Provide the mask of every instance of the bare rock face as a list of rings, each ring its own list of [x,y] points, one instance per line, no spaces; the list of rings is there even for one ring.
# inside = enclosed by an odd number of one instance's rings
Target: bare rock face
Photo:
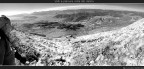
[[[10,19],[5,16],[6,15],[1,15],[0,20],[0,28],[3,28],[6,24],[10,24]]]
[[[13,41],[13,48],[17,50],[20,54],[25,54],[26,56],[31,55],[38,57],[38,61],[28,61],[31,62],[27,65],[47,66],[100,66],[98,65],[103,66],[101,65],[108,66],[139,66],[137,65],[143,66],[144,64],[144,56],[143,52],[144,44],[144,19],[141,19],[136,22],[126,27],[116,30],[89,35],[81,36],[75,38],[68,36],[59,38],[55,38],[51,40],[47,39],[47,38],[30,34],[16,30],[11,31],[11,33]],[[37,56],[36,55],[36,54],[40,54],[41,55]]]
[[[0,28],[2,28],[5,24],[5,19],[2,17],[0,17]]]

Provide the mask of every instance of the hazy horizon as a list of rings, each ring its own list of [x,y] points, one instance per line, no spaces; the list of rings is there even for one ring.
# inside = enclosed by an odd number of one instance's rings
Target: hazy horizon
[[[54,10],[58,10],[73,9],[78,9],[82,8],[95,9],[93,8],[98,9],[108,9],[121,10],[136,11],[144,12],[144,4],[142,3],[137,4],[139,3],[1,3],[0,6],[1,10],[0,8],[0,15],[4,15],[8,16],[13,15],[25,13],[30,13],[38,11],[45,11]]]

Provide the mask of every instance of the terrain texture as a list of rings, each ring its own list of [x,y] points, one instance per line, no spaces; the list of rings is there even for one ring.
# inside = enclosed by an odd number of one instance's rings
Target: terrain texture
[[[15,39],[15,44],[14,48],[17,48],[21,54],[28,55],[34,55],[34,52],[36,52],[40,54],[40,56],[38,62],[30,62],[29,66],[30,65],[47,66],[72,66],[74,65],[79,66],[77,65],[84,66],[93,66],[104,65],[113,66],[117,65],[122,66],[120,65],[127,66],[131,66],[144,65],[144,56],[143,52],[144,40],[144,19],[141,19],[126,27],[116,30],[104,32],[99,33],[90,35],[86,35],[73,38],[74,37],[67,36],[59,38],[55,38],[50,40],[43,37],[26,33],[20,31],[14,30],[11,32],[13,36],[12,36],[14,41]]]
[[[30,60],[25,64],[23,64],[20,60],[16,58],[16,61],[17,65],[43,66],[143,66],[144,64],[144,50],[143,52],[144,46],[144,13],[141,12],[123,11],[105,10],[97,9],[81,9],[77,10],[73,10],[53,11],[49,11],[35,12],[31,14],[24,14],[12,16],[17,19],[15,20],[11,20],[14,27],[14,30],[11,31],[12,47],[14,51],[16,50],[21,56],[25,57]],[[32,57],[34,57],[38,59],[38,60],[33,59]]]

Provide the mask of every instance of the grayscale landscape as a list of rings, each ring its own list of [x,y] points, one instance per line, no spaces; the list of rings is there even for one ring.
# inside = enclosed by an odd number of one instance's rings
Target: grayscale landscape
[[[70,9],[63,10],[59,10],[41,11],[33,12],[29,14],[25,13],[26,14],[20,14],[9,16],[10,19],[14,30],[11,31],[11,38],[13,42],[14,45],[12,46],[13,50],[17,50],[20,55],[21,53],[21,56],[33,56],[37,58],[38,58],[38,62],[31,58],[31,61],[29,61],[25,64],[21,63],[16,57],[16,61],[17,65],[26,66],[143,66],[144,64],[144,56],[143,52],[144,42],[144,12],[136,11],[125,10],[103,9],[92,9],[82,8],[74,9],[68,8]],[[29,57],[26,58],[29,59]]]

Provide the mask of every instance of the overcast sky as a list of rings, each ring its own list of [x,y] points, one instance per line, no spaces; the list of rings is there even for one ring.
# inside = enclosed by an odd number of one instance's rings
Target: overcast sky
[[[75,10],[76,6],[78,9],[78,7],[91,8],[107,8],[114,9],[123,10],[121,9],[125,10],[129,10],[140,11],[144,12],[144,3],[0,3],[0,15],[13,15],[23,13],[27,13],[37,11],[45,10],[64,9],[74,8]]]

